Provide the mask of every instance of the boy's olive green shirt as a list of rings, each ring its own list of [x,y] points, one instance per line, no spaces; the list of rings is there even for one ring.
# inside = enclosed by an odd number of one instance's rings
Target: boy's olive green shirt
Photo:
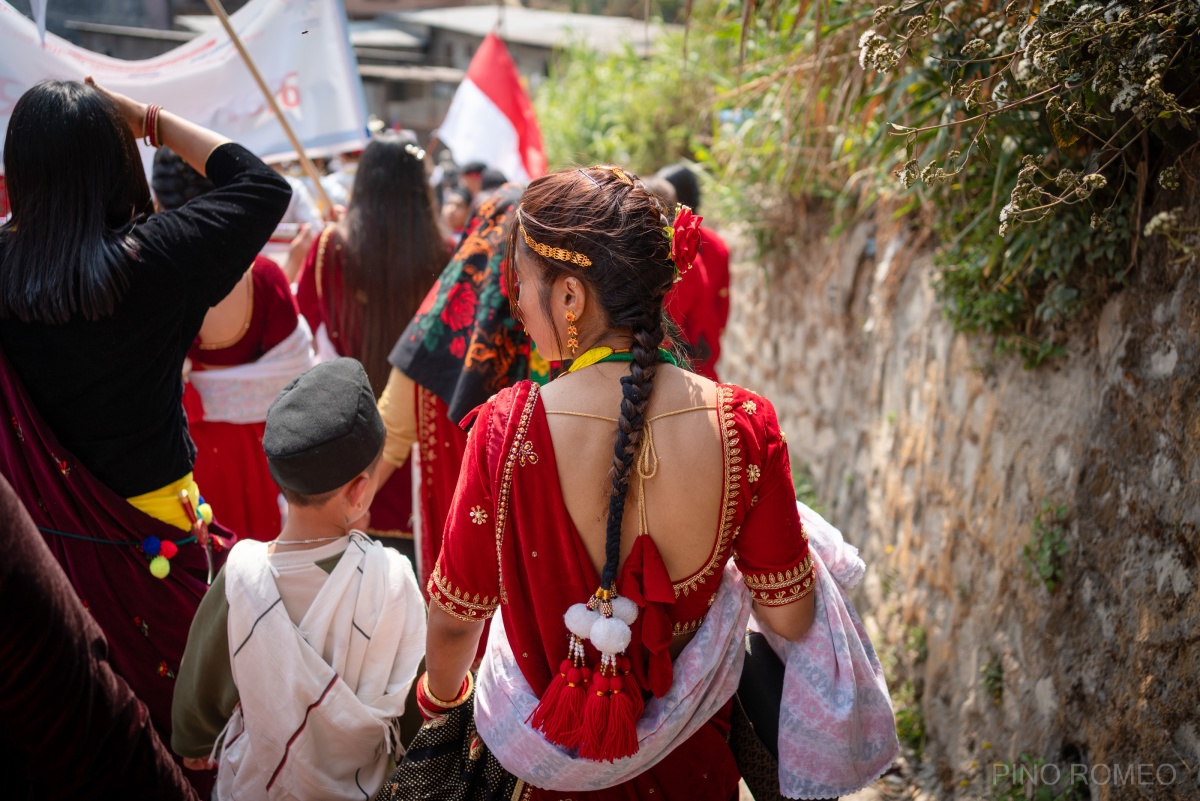
[[[183,758],[208,758],[218,737],[230,718],[239,700],[239,693],[233,679],[228,637],[228,603],[225,592],[225,575],[222,567],[203,598],[190,628],[186,647],[177,677],[172,707],[172,750]],[[343,555],[337,554],[314,563],[327,574],[331,574]]]

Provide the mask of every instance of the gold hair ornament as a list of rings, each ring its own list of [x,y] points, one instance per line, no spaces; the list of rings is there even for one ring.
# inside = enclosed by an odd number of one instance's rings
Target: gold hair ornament
[[[528,247],[537,254],[545,258],[575,264],[581,267],[590,267],[593,262],[584,254],[560,248],[553,247],[537,242],[529,235],[524,227],[520,211],[518,208],[518,224],[522,235]]]
[[[634,181],[619,167],[612,165],[598,165],[597,169],[602,169],[612,173],[623,183],[629,186],[634,186]]]

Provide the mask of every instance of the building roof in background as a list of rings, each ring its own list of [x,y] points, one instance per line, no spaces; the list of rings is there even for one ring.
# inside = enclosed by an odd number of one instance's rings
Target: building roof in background
[[[414,83],[441,83],[456,85],[462,81],[465,76],[464,70],[449,67],[414,65],[390,65],[360,64],[358,68],[359,73],[362,77]]]
[[[682,31],[682,26],[640,21],[631,18],[568,13],[511,6],[488,5],[441,8],[394,13],[387,15],[410,25],[422,26],[467,34],[482,38],[494,29],[505,42],[548,48],[564,47],[578,41],[585,42],[601,52],[613,52],[628,44],[638,53],[645,54],[648,45],[667,31]]]
[[[384,19],[378,20],[354,20],[349,22],[349,33],[352,46],[358,48],[418,50],[425,44],[421,38],[397,27],[395,22]],[[196,34],[205,33],[219,26],[217,19],[210,15],[180,15],[175,18],[176,25]]]

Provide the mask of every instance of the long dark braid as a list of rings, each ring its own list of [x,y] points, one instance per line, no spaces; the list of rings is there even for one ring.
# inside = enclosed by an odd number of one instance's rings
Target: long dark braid
[[[661,312],[656,319],[645,321],[633,331],[634,340],[630,350],[633,357],[630,374],[621,378],[622,396],[617,435],[614,450],[612,486],[606,530],[605,561],[601,576],[601,587],[610,588],[615,582],[619,564],[623,517],[629,486],[630,471],[641,444],[645,422],[645,414],[653,388],[653,381],[659,359],[659,346],[663,341],[665,333]]]
[[[650,400],[661,347],[666,335],[663,302],[675,276],[669,241],[664,232],[674,214],[634,176],[611,166],[559,172],[533,182],[522,199],[521,220],[529,236],[538,243],[586,255],[593,264],[580,268],[570,263],[539,256],[528,245],[515,224],[510,234],[509,251],[532,260],[542,268],[542,310],[550,312],[548,287],[564,274],[577,275],[598,299],[610,329],[627,330],[632,334],[630,373],[621,379],[622,398],[615,441],[601,587],[607,589],[614,585],[619,564],[623,518],[633,465],[642,443],[646,410]],[[515,297],[514,270],[508,270],[509,297]]]

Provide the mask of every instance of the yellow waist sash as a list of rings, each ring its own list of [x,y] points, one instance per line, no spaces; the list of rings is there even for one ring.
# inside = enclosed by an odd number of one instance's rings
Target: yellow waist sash
[[[168,485],[144,494],[126,499],[133,506],[153,517],[185,531],[190,531],[192,526],[179,499],[180,490],[187,490],[195,512],[195,505],[200,494],[192,473],[190,472],[182,478]]]

